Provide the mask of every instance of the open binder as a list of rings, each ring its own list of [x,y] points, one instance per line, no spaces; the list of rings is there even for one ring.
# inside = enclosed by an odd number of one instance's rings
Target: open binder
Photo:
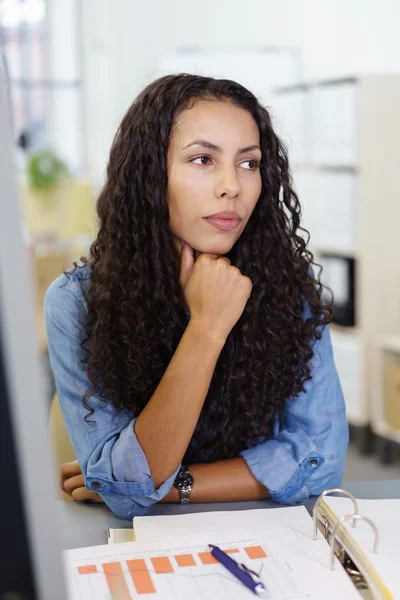
[[[334,556],[336,556],[339,560],[363,598],[377,600],[396,600],[383,581],[375,568],[349,530],[344,524],[352,520],[352,528],[356,528],[358,521],[365,521],[371,527],[371,547],[374,553],[379,552],[379,531],[374,522],[368,517],[359,513],[358,502],[351,493],[340,488],[325,490],[318,498],[313,507],[313,539],[317,540],[317,529],[321,530],[331,549],[331,569],[335,568]],[[326,496],[335,492],[346,496],[353,501],[353,513],[337,516],[328,504]]]

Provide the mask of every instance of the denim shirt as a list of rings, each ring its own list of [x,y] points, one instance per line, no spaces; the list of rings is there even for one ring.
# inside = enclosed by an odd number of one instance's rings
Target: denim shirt
[[[91,283],[91,269],[89,264],[83,268],[57,278],[48,289],[45,300],[45,316],[49,347],[49,355],[63,417],[85,480],[86,489],[97,492],[114,513],[126,519],[145,514],[152,505],[163,498],[170,490],[180,466],[156,490],[146,457],[134,432],[135,419],[128,409],[118,411],[94,395],[88,401],[95,411],[87,424],[83,418],[89,413],[82,403],[82,397],[91,386],[81,362],[84,352],[80,346],[87,309],[86,297]],[[329,329],[324,326],[321,339],[314,342],[314,355],[311,362],[312,380],[305,383],[305,389],[294,401],[288,402],[282,416],[275,421],[272,436],[264,442],[240,452],[252,473],[268,490],[271,498],[280,503],[295,503],[340,484],[344,468],[348,442],[348,432],[343,395],[334,362]]]

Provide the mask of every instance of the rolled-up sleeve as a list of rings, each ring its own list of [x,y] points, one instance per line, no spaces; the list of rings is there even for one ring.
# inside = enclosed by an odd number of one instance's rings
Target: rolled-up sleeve
[[[95,395],[88,400],[89,406],[95,410],[91,416],[82,403],[83,395],[91,386],[81,361],[85,354],[81,346],[83,320],[86,314],[86,306],[78,283],[75,279],[63,275],[54,282],[47,291],[45,302],[45,318],[48,341],[50,362],[53,372],[60,405],[67,430],[84,476],[87,489],[97,492],[112,511],[122,518],[130,519],[135,516],[145,514],[149,507],[163,498],[170,490],[180,465],[159,488],[155,489],[147,460],[134,431],[135,419],[129,410],[116,411],[110,404],[103,401]]]
[[[252,448],[247,449],[240,453],[247,463],[254,476],[267,488],[272,499],[280,503],[292,503],[303,501],[311,495],[316,495],[328,488],[338,486],[342,480],[348,444],[348,429],[343,394],[335,366],[329,329],[326,325],[322,331],[321,339],[315,342],[311,368],[312,379],[305,384],[305,388],[296,399],[288,402],[281,418],[276,418],[273,436],[266,441]]]

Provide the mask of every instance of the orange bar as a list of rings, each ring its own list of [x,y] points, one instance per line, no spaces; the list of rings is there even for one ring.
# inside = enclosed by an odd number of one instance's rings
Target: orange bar
[[[227,549],[229,550],[224,550],[225,553],[230,554],[234,553],[238,553],[240,551],[237,549]]]
[[[196,566],[196,562],[191,554],[185,554],[183,555],[176,555],[175,558],[177,562],[180,567],[185,567]]]
[[[249,557],[249,558],[254,559],[265,558],[269,556],[265,553],[265,552],[261,546],[253,546],[255,547],[250,547],[244,548]]]
[[[174,572],[173,566],[172,565],[168,557],[156,557],[151,559],[151,561],[155,569],[156,573],[160,574],[161,573],[170,573]]]
[[[146,594],[155,593],[156,591],[144,559],[136,559],[134,560],[128,560],[127,563],[130,574],[138,594]]]
[[[97,568],[96,565],[86,565],[88,566],[84,566],[78,567],[78,573],[82,575],[88,574],[95,573],[97,572]]]
[[[113,600],[131,600],[130,593],[125,580],[120,562],[112,562],[103,564],[103,568],[106,579],[110,592],[112,596]]]
[[[210,553],[212,552],[203,552],[199,553],[200,560],[201,560],[203,564],[213,564],[218,563],[217,559]]]

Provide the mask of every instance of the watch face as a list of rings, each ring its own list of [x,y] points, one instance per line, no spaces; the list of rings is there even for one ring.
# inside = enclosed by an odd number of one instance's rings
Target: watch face
[[[181,471],[177,476],[175,481],[175,485],[179,487],[179,488],[186,487],[193,485],[193,478],[191,474],[189,472]]]

